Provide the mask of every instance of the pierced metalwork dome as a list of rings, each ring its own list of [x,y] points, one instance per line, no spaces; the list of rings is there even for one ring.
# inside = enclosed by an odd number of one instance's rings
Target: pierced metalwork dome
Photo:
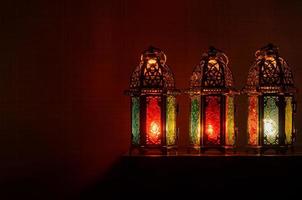
[[[278,52],[278,48],[272,44],[268,44],[268,45],[256,51],[255,56],[255,61],[251,67],[248,76],[246,85],[243,90],[246,93],[274,93],[279,92],[292,93],[296,92],[294,85],[293,77],[292,72],[290,68],[284,59],[280,57]]]
[[[152,89],[155,92],[162,92],[167,93],[176,92],[174,79],[174,75],[170,69],[166,64],[166,56],[163,51],[157,48],[151,46],[141,54],[140,64],[136,67],[131,76],[130,85],[130,90],[126,91],[129,94],[139,93],[148,89],[149,93]]]
[[[201,90],[201,92],[220,92],[218,91],[228,92],[235,91],[233,88],[233,76],[231,71],[228,65],[229,60],[225,53],[212,47],[210,47],[208,52],[204,53],[199,64],[195,68],[191,77],[190,82],[190,91],[188,92],[194,93]]]

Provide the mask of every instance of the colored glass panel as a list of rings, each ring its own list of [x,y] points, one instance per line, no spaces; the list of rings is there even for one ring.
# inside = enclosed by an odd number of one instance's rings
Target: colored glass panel
[[[285,128],[286,142],[287,144],[291,144],[292,142],[292,138],[293,122],[293,112],[292,97],[285,97]]]
[[[160,144],[161,142],[161,134],[162,130],[161,125],[161,112],[160,101],[160,97],[156,97],[150,96],[146,99],[147,104],[146,113],[146,133],[147,131],[146,143],[151,145],[154,144]]]
[[[264,115],[263,124],[264,138],[264,144],[271,145],[278,144],[279,142],[279,136],[278,138],[279,132],[279,109],[277,105],[278,99],[278,97],[276,96],[264,96]]]
[[[139,144],[140,136],[140,106],[139,97],[132,97],[132,113],[131,111],[132,119],[132,144],[136,144],[137,145]]]
[[[191,144],[196,145],[200,145],[200,96],[195,96],[191,98],[191,108],[190,125],[190,140]]]
[[[174,96],[168,96],[167,98],[166,109],[167,107],[166,113],[167,111],[166,118],[166,139],[167,145],[174,145],[176,141],[176,101]]]
[[[256,96],[250,96],[249,98],[248,115],[248,143],[251,145],[258,145],[258,97]]]
[[[218,96],[207,96],[206,99],[205,118],[205,140],[207,143],[216,144],[220,144],[220,119],[221,121],[220,112],[220,97]]]
[[[226,145],[234,145],[235,141],[235,132],[234,115],[234,97],[229,96],[227,97],[226,98]]]

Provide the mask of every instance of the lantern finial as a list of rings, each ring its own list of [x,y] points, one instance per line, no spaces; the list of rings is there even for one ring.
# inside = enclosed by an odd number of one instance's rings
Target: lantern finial
[[[211,56],[216,56],[217,52],[217,50],[214,46],[210,46],[209,49],[208,54],[211,58]]]
[[[265,51],[266,55],[277,55],[278,53],[278,47],[271,43],[270,43],[264,47],[261,48],[262,51]]]
[[[148,52],[153,53],[157,50],[158,50],[160,49],[153,47],[155,46],[150,45],[147,50]]]

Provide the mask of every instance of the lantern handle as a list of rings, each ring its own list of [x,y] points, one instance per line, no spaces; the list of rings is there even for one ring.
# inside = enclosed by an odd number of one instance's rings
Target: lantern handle
[[[271,43],[270,43],[265,46],[261,48],[255,52],[255,57],[259,59],[261,59],[266,55],[270,55],[274,54],[278,59],[279,56],[278,51],[278,47]]]
[[[214,56],[218,58],[220,60],[226,65],[228,65],[229,61],[229,60],[225,53],[221,50],[214,48],[216,47],[211,46],[210,45],[209,50],[207,53],[203,54],[203,58],[205,55],[205,57],[209,57]]]
[[[160,54],[161,53],[162,56],[163,54],[164,59],[162,64],[165,64],[167,59],[167,57],[165,53],[161,50]],[[160,60],[161,62],[161,57]]]
[[[229,60],[225,53],[224,52],[220,52],[219,51],[218,56],[222,58],[222,59],[226,66],[227,64],[228,66]]]

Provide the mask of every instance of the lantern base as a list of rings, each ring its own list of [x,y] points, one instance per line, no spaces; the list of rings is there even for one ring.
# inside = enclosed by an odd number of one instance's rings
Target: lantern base
[[[201,149],[199,145],[191,145],[186,148],[187,150],[187,154],[200,154],[201,153]]]
[[[226,153],[231,153],[236,154],[237,153],[237,149],[235,145],[225,145],[224,148]]]
[[[199,148],[201,149],[201,153],[203,154],[210,150],[216,150],[223,154],[227,153],[226,152],[224,146],[206,146]]]
[[[202,154],[206,153],[206,152],[211,150],[215,150],[223,154],[228,153],[234,153],[234,155],[237,151],[238,150],[234,147],[236,146],[225,145],[227,146],[204,146],[192,145],[194,146],[189,146],[187,149],[187,153],[190,154]]]
[[[284,145],[280,146],[280,145],[275,146],[271,145],[262,145],[264,146],[258,145],[247,145],[246,147],[246,151],[247,153],[252,152],[258,154],[263,154],[268,151],[274,151],[275,154],[286,154],[289,150],[292,153],[294,153],[294,149],[293,145],[287,146],[289,145]]]
[[[178,149],[176,145],[171,145],[167,146],[131,146],[129,150],[129,155],[177,155],[177,151]]]

